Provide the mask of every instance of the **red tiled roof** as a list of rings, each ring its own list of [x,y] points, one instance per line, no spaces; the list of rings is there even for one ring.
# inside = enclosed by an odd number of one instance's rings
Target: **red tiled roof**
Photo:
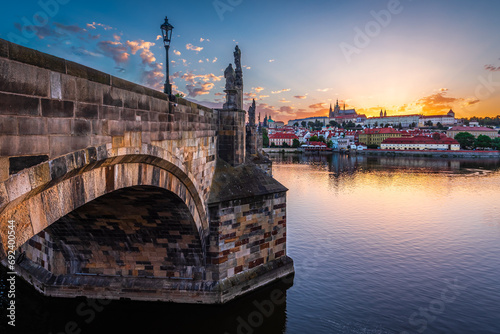
[[[295,134],[285,133],[276,133],[269,136],[269,139],[298,139],[298,138]]]
[[[497,131],[486,127],[473,127],[459,126],[455,126],[448,130],[449,131],[461,131],[465,132],[476,131],[486,132],[484,131],[491,132],[495,132]]]

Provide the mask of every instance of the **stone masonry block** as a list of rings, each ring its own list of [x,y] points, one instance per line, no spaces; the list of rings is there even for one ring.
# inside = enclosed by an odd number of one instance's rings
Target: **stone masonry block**
[[[49,141],[47,136],[0,136],[0,156],[10,156],[33,155],[38,155],[47,154],[49,150]]]
[[[47,117],[61,117],[72,118],[74,115],[74,103],[70,101],[63,101],[55,100],[43,99],[41,104],[42,108],[42,116]]]
[[[0,93],[0,115],[22,115],[35,116],[39,115],[39,99],[37,98],[28,97],[9,94]]]
[[[47,125],[47,119],[40,117],[18,117],[19,129],[19,135],[43,135],[48,133]]]
[[[75,110],[75,117],[77,118],[94,119],[98,119],[99,117],[99,105],[94,104],[78,103],[77,104]]]
[[[0,116],[0,135],[17,135],[18,133],[18,122],[17,117],[5,116]]]
[[[4,58],[0,58],[0,91],[11,92],[21,94],[40,96],[47,97],[49,93],[49,71],[32,66],[12,62]]]

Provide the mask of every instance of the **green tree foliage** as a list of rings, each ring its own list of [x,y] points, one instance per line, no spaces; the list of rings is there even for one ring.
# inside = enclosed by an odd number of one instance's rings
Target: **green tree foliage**
[[[332,148],[333,144],[333,141],[329,140],[327,143],[327,147],[330,148]]]
[[[317,141],[321,142],[326,143],[326,141],[324,137],[325,136],[320,135]]]
[[[477,139],[475,141],[475,146],[479,148],[488,148],[492,146],[492,140],[489,136],[483,135],[479,135]]]
[[[492,148],[496,150],[500,150],[500,137],[498,137],[493,139],[491,144]]]
[[[269,140],[268,133],[267,129],[263,128],[262,127],[263,143],[263,147],[269,147]]]
[[[300,141],[297,139],[293,139],[292,147],[295,148],[301,147],[300,146]]]
[[[282,147],[285,148],[289,148],[290,146],[287,142],[283,142]]]
[[[318,142],[319,140],[318,136],[314,135],[313,137],[312,135],[309,139],[310,142]]]
[[[474,148],[475,137],[471,134],[467,132],[461,132],[457,134],[454,139],[458,141],[459,142],[462,149],[470,149]]]
[[[336,121],[332,120],[328,123],[333,127],[337,127],[339,125]]]
[[[307,125],[306,121],[302,121],[301,124],[301,126],[305,128]]]
[[[300,126],[299,125],[298,121],[297,123],[296,121],[293,126],[296,127]]]

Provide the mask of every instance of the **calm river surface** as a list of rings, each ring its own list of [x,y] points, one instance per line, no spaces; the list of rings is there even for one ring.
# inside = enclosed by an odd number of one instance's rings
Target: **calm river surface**
[[[18,328],[20,333],[70,333],[64,327],[72,321],[83,333],[353,333],[500,333],[500,162],[488,160],[471,161],[407,158],[320,156],[306,157],[274,155],[274,177],[289,188],[287,216],[288,236],[288,253],[295,261],[296,275],[292,286],[284,283],[275,285],[222,307],[193,306],[158,303],[113,302],[83,316],[76,311],[78,307],[90,308],[85,299],[63,300],[42,297],[18,281]],[[271,303],[269,297],[274,294],[286,295],[285,303]]]

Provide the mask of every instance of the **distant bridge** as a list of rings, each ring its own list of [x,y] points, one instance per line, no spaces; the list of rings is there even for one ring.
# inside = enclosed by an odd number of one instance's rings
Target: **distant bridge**
[[[16,272],[43,294],[64,297],[81,296],[114,299],[158,300],[191,303],[222,303],[293,273],[293,262],[286,254],[286,189],[265,172],[270,163],[258,154],[259,133],[255,126],[245,126],[245,111],[240,108],[213,110],[180,98],[170,101],[168,95],[75,63],[14,44],[0,39],[0,258],[5,266],[8,249],[8,220],[15,220],[17,259]]]

